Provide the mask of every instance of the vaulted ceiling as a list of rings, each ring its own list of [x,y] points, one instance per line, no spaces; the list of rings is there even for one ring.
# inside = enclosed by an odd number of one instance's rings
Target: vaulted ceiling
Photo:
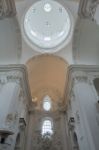
[[[27,66],[29,81],[31,92],[32,97],[33,99],[37,98],[37,100],[41,100],[45,95],[49,95],[53,100],[62,100],[64,98],[64,94],[65,84],[67,84],[68,80],[68,63],[63,60],[62,58],[51,55],[45,54],[46,55],[42,55],[34,57],[29,60],[26,65]]]
[[[36,0],[15,0],[17,15],[7,17],[7,12],[5,15],[3,20],[2,16],[1,14],[0,25],[0,32],[3,35],[0,34],[0,64],[15,64],[19,63],[26,64],[28,70],[29,80],[31,91],[31,92],[33,99],[38,98],[36,99],[41,99],[42,97],[46,95],[50,95],[53,99],[63,99],[64,95],[64,89],[66,81],[67,73],[67,69],[68,65],[74,64],[95,65],[99,65],[99,29],[99,7],[97,7],[98,1],[98,0],[93,1],[87,0],[81,0],[80,3],[80,7],[79,4],[79,0],[55,0],[58,2],[65,8],[68,8],[71,14],[71,18],[72,32],[71,37],[67,45],[64,44],[64,46],[60,48],[61,49],[53,54],[55,55],[41,55],[41,53],[37,51],[36,50],[34,46],[33,47],[27,42],[24,31],[24,18],[27,11],[30,7],[30,6],[36,2],[38,1]],[[11,4],[11,8],[13,12],[12,6]]]

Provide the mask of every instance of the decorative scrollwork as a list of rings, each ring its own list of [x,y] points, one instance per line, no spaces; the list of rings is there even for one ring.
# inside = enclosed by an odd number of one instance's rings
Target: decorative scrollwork
[[[33,145],[32,144],[33,149],[38,150],[62,150],[62,145],[59,135],[58,137],[55,131],[54,134],[49,135],[51,134],[49,133],[47,133],[42,136],[40,132],[37,133],[36,131],[36,136],[34,140]]]
[[[14,0],[0,0],[0,19],[2,19],[6,17],[11,17],[16,15],[16,11],[15,4]]]
[[[94,20],[94,16],[96,11],[97,5],[99,4],[99,0],[80,0],[80,4],[78,13],[81,19],[82,18],[87,18],[93,20]]]

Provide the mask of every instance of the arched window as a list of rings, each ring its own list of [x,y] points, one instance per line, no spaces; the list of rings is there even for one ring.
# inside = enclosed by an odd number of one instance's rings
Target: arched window
[[[45,96],[43,100],[43,108],[45,111],[49,111],[51,108],[51,98],[49,96]]]
[[[42,135],[48,134],[51,135],[53,134],[52,125],[52,121],[48,119],[44,120],[42,127]]]

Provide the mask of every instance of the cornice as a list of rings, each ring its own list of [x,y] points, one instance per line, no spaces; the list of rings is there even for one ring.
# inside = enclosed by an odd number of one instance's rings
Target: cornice
[[[79,81],[83,81],[82,82],[84,81],[89,83],[90,85],[91,83],[90,76],[91,74],[91,78],[99,77],[99,65],[70,65],[68,68],[69,76],[69,80],[68,78],[69,82],[69,84],[68,88],[70,92],[73,87],[74,83],[74,81],[75,79]]]
[[[25,65],[21,64],[19,65],[0,65],[0,73],[4,73],[6,76],[7,73],[12,71],[16,73],[16,71],[18,71],[22,73],[22,77],[18,77],[22,79],[20,80],[24,83],[22,84],[26,84],[22,87],[25,89],[23,89],[25,92],[27,96],[27,98],[30,104],[32,102],[32,98],[31,97],[29,85],[27,72],[26,67]],[[15,76],[17,77],[17,74],[12,75]]]
[[[72,73],[74,71],[78,71],[91,72],[99,72],[99,65],[71,65],[68,67],[69,73]]]

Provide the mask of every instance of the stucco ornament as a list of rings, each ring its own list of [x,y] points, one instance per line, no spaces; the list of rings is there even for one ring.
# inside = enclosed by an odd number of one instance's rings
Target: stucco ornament
[[[5,125],[10,129],[15,129],[16,126],[15,126],[17,122],[18,118],[18,113],[17,112],[15,113],[11,114],[13,113],[8,114],[6,118]]]
[[[98,4],[99,4],[99,0],[80,0],[80,4],[78,13],[81,18],[87,18],[93,20],[94,20],[94,18]]]
[[[55,131],[54,134],[47,133],[42,136],[40,132],[37,133],[36,131],[36,138],[34,140],[33,145],[33,149],[38,150],[62,150],[62,144],[60,138],[56,133]]]
[[[15,4],[14,0],[0,0],[0,19],[6,18],[7,17],[11,17],[16,15],[16,11]]]

